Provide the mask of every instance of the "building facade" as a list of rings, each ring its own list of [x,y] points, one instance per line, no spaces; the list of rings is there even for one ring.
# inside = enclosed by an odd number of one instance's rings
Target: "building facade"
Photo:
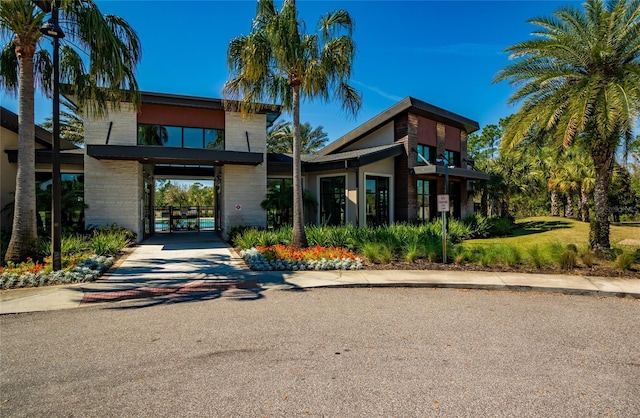
[[[85,227],[117,224],[135,232],[140,240],[155,233],[154,188],[156,179],[169,178],[209,179],[214,181],[215,198],[214,227],[225,237],[234,226],[245,225],[264,227],[278,226],[292,221],[290,211],[264,211],[260,204],[269,195],[284,193],[291,185],[292,155],[266,153],[266,131],[280,115],[278,106],[264,105],[261,111],[249,117],[226,109],[222,100],[157,93],[141,93],[141,106],[136,111],[130,103],[124,103],[100,117],[84,117],[85,145],[82,149],[64,142],[63,173],[82,175]],[[306,224],[376,226],[399,222],[416,223],[428,221],[436,217],[436,195],[449,194],[451,216],[458,218],[472,212],[471,187],[473,181],[488,179],[488,175],[475,171],[467,158],[467,135],[478,129],[478,123],[411,97],[407,97],[313,155],[302,157],[303,186],[308,197],[317,202],[317,208],[305,210]],[[17,135],[17,116],[14,130],[8,129],[3,116],[3,146],[1,204],[7,203],[15,182]],[[50,173],[50,160],[45,159],[50,151],[50,134],[40,128],[37,133],[39,170]]]

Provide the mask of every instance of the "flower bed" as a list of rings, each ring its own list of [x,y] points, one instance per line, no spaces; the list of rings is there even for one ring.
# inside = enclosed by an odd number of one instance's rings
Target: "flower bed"
[[[51,271],[51,267],[49,257],[45,258],[45,263],[36,263],[29,259],[24,263],[13,265],[9,265],[5,268],[0,267],[0,288],[3,289],[27,287],[34,287],[47,285],[71,283],[94,281],[110,267],[113,265],[114,258],[110,256],[88,255],[81,255],[63,256],[63,269],[58,271]]]
[[[352,252],[340,247],[322,247],[318,246],[302,249],[298,249],[279,244],[271,246],[259,246],[253,247],[247,250],[242,250],[240,254],[253,270],[268,271],[274,270],[285,271],[314,270],[334,270],[338,269],[347,270],[354,270],[362,268],[362,260]]]

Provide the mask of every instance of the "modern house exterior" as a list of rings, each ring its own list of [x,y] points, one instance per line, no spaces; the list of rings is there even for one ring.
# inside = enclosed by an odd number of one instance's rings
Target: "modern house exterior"
[[[216,229],[225,237],[233,226],[246,225],[265,227],[271,223],[268,214],[259,206],[268,193],[278,193],[291,181],[292,159],[290,155],[266,153],[266,131],[280,115],[278,106],[264,105],[257,114],[247,117],[225,108],[223,100],[170,94],[143,92],[141,96],[141,107],[136,111],[130,103],[124,103],[100,117],[84,117],[85,145],[83,149],[64,142],[62,173],[83,173],[85,226],[96,226],[115,223],[137,233],[140,240],[154,233],[154,185],[157,178],[199,178],[214,180]],[[303,156],[303,186],[319,202],[316,214],[308,212],[307,223],[335,225],[350,224],[361,226],[383,225],[398,222],[416,223],[430,220],[436,216],[436,195],[445,193],[445,177],[449,178],[452,217],[460,217],[472,212],[471,181],[488,179],[488,175],[473,170],[466,158],[466,139],[468,134],[478,129],[478,123],[411,97],[407,97],[311,156]],[[1,202],[9,201],[11,179],[15,180],[17,137],[17,117],[14,125],[6,123],[3,109],[2,172]],[[50,149],[50,134],[39,127],[36,136],[39,147],[36,156],[40,169],[50,171],[50,161],[45,158]]]
[[[473,212],[473,202],[470,197],[472,180],[489,180],[489,175],[474,170],[467,158],[467,135],[479,129],[477,122],[408,96],[396,104],[327,146],[315,155],[304,157],[302,169],[305,187],[318,198],[318,210],[315,223],[336,225],[345,223],[361,226],[383,225],[397,222],[420,223],[437,217],[436,194],[445,194],[445,177],[449,178],[449,193],[451,197],[451,215],[458,218]],[[291,172],[291,156],[270,154],[268,162],[269,184],[278,184],[277,178],[284,181]]]

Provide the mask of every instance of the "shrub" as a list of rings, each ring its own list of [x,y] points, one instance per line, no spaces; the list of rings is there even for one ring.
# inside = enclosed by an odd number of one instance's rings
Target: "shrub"
[[[574,244],[569,244],[566,246],[566,250],[569,251],[571,251],[577,254],[578,253],[578,249],[576,245]]]
[[[512,219],[508,218],[494,217],[489,218],[491,236],[506,236],[510,234],[514,226],[514,223]]]
[[[591,268],[593,267],[594,263],[595,255],[593,251],[587,248],[579,253],[580,258],[582,262],[586,267]]]
[[[124,248],[129,245],[132,236],[135,237],[135,233],[133,236],[125,231],[127,230],[110,229],[112,230],[94,230],[94,232],[90,239],[90,250],[96,254],[105,256],[114,255],[121,251]]]
[[[631,269],[631,267],[634,262],[634,255],[629,253],[622,253],[617,256],[614,263],[615,267],[621,270],[627,271]]]
[[[403,248],[403,259],[409,263],[413,263],[416,259],[422,257],[422,252],[417,239],[413,241],[409,241]]]
[[[231,228],[228,234],[228,241],[232,246],[236,246],[237,244],[237,238],[247,231],[253,229],[259,229],[256,227],[254,227],[246,225],[238,225]]]
[[[577,263],[576,264],[577,258],[577,252],[570,249],[567,249],[560,255],[559,260],[559,265],[561,269],[566,270],[571,270],[575,268]]]
[[[491,223],[488,218],[478,214],[471,214],[464,217],[461,221],[464,225],[468,227],[469,231],[469,238],[488,238],[491,234]]]
[[[534,245],[529,247],[528,246],[527,253],[534,267],[539,268],[543,266],[544,262],[544,258],[539,246],[538,245]]]

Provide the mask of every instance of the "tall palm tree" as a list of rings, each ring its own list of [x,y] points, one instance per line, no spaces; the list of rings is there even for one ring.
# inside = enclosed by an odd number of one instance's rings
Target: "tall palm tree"
[[[51,10],[53,0],[3,0],[0,4],[0,34],[5,42],[0,53],[0,87],[19,95],[18,170],[16,180],[14,219],[11,238],[5,257],[6,261],[20,261],[28,254],[36,238],[36,211],[35,188],[34,99],[35,85],[42,86],[45,93],[50,94],[52,90],[52,66],[49,52],[41,47],[44,40],[40,30],[46,16]],[[102,14],[93,0],[55,0],[60,9],[60,26],[65,34],[60,47],[61,82],[69,84],[69,93],[74,95],[80,106],[89,105],[88,112],[102,114],[110,101],[116,108],[122,99],[126,98],[137,105],[139,101],[137,84],[134,73],[141,51],[139,40],[132,28],[120,17]],[[84,59],[80,52],[86,53],[88,57]]]
[[[567,6],[562,7],[551,16],[532,19],[530,23],[537,25],[536,38],[514,45],[507,49],[517,61],[507,66],[496,75],[495,81],[507,80],[520,88],[510,98],[511,103],[523,101],[521,107],[508,124],[501,146],[507,148],[518,143],[532,131],[555,131],[562,144],[567,146],[574,141],[590,153],[596,174],[594,192],[596,218],[591,224],[592,247],[607,250],[610,249],[607,192],[610,183],[615,151],[621,140],[631,134],[634,122],[640,110],[640,0],[587,0],[583,9]]]
[[[267,151],[277,153],[293,153],[293,134],[292,123],[288,121],[279,121],[267,132]],[[322,148],[328,140],[328,136],[321,125],[313,129],[310,123],[306,122],[300,126],[300,150],[301,154],[313,154]]]
[[[352,70],[352,64],[355,54],[355,45],[352,38],[353,22],[349,14],[343,10],[336,10],[320,17],[317,33],[304,33],[304,23],[298,18],[295,0],[285,0],[281,9],[277,10],[273,0],[258,0],[256,16],[250,34],[235,38],[229,43],[227,60],[232,77],[224,86],[224,98],[234,100],[244,114],[254,112],[260,107],[260,101],[279,101],[284,109],[292,112],[293,126],[293,229],[292,246],[305,248],[308,244],[304,229],[301,168],[300,98],[328,100],[333,95],[339,99],[343,109],[355,116],[361,105],[361,95],[348,83]]]

